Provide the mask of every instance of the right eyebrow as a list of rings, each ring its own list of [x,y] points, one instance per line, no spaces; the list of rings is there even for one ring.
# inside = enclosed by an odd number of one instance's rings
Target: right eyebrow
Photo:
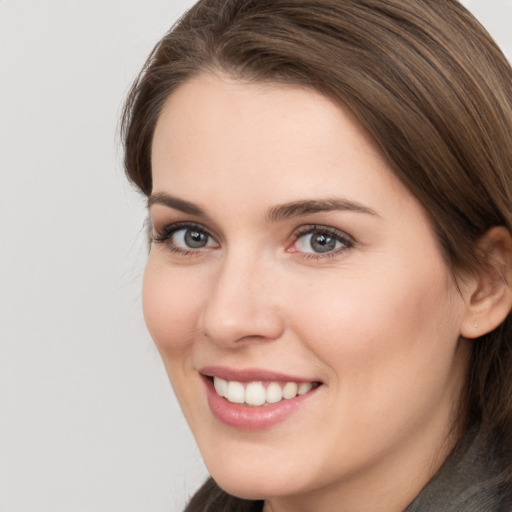
[[[207,218],[208,216],[205,211],[193,203],[178,198],[170,195],[164,192],[159,192],[154,194],[153,194],[148,198],[147,205],[149,209],[152,205],[159,204],[189,214],[195,215],[200,217]]]

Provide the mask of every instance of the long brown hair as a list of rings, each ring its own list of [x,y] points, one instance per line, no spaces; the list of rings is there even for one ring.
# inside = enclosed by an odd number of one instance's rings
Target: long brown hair
[[[291,84],[315,89],[350,111],[379,146],[393,171],[423,205],[431,217],[444,258],[453,271],[472,272],[484,263],[476,242],[493,226],[504,226],[512,232],[512,69],[503,54],[481,25],[455,0],[200,0],[157,44],[129,93],[122,121],[126,171],[130,180],[148,196],[152,187],[150,151],[154,129],[164,102],[176,87],[202,72],[221,72],[244,80]],[[474,341],[460,423],[477,423],[501,436],[510,448],[512,428],[512,321],[510,316],[494,331]],[[262,506],[229,497],[209,481],[186,510],[256,510]]]

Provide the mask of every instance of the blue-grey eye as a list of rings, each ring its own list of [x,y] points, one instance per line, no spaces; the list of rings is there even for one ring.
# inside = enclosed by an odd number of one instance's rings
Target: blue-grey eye
[[[347,245],[347,244],[331,233],[318,229],[298,237],[296,245],[298,251],[306,253],[326,253],[335,251]]]
[[[208,233],[197,228],[183,228],[175,231],[172,236],[172,244],[183,249],[199,249],[215,245],[214,241]]]

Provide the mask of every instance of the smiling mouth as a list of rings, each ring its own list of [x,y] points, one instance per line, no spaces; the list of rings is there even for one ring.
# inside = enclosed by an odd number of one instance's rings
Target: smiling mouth
[[[215,376],[208,378],[213,382],[213,386],[217,395],[225,399],[231,403],[250,406],[262,406],[274,404],[284,400],[290,400],[299,396],[303,395],[320,386],[321,382],[263,382],[259,381],[247,382],[229,381]]]
[[[319,396],[318,392],[323,386],[323,382],[256,368],[232,368],[220,366],[204,366],[199,372],[205,385],[206,395],[210,410],[214,417],[227,426],[246,431],[263,431],[285,421],[302,409],[316,403],[315,396]]]

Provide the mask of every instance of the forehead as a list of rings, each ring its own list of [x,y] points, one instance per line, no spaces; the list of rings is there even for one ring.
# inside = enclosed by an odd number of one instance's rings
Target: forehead
[[[214,194],[218,198],[253,196],[257,193],[276,203],[305,198],[311,194],[329,196],[340,194],[357,196],[358,201],[375,201],[380,196],[392,196],[396,199],[409,193],[396,178],[371,139],[347,111],[317,92],[299,87],[276,84],[249,83],[214,75],[203,75],[180,86],[168,99],[157,122],[152,148],[152,161],[154,192],[170,190],[199,198]]]

